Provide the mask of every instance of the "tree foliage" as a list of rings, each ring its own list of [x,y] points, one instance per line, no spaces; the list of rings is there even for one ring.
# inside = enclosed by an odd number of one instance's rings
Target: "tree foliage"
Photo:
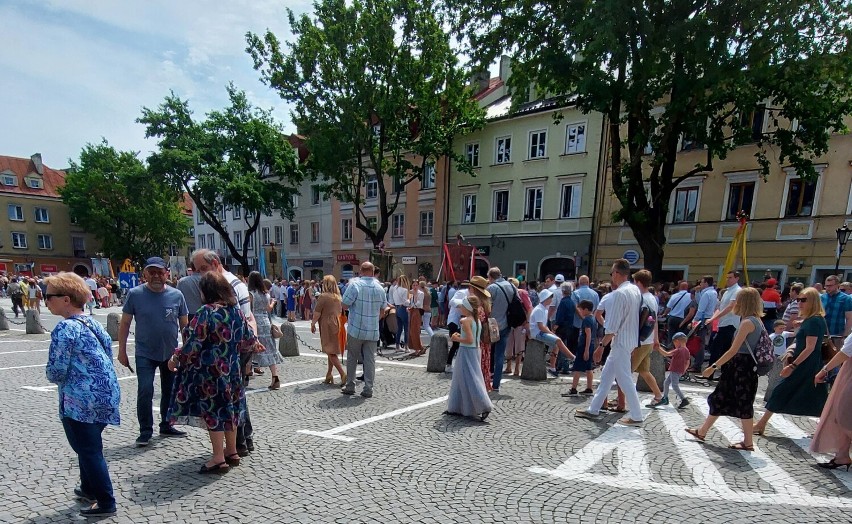
[[[283,45],[271,31],[262,35],[247,34],[248,49],[263,80],[278,91],[281,97],[294,105],[293,117],[310,153],[306,166],[312,176],[324,178],[323,191],[355,206],[355,225],[377,245],[383,240],[403,192],[393,190],[417,181],[442,157],[450,157],[463,169],[470,169],[466,161],[453,151],[452,138],[483,126],[484,114],[471,97],[464,74],[440,20],[435,16],[432,1],[418,2],[407,0],[317,0],[314,15],[298,17],[288,10],[290,27],[296,39]],[[376,177],[378,206],[375,228],[370,226],[365,208],[365,188],[370,177]],[[392,183],[387,188],[385,177]]]
[[[608,119],[613,190],[621,205],[612,220],[624,220],[631,228],[644,254],[646,267],[659,272],[664,255],[666,218],[671,194],[681,181],[713,170],[713,162],[740,145],[757,143],[756,163],[766,176],[772,161],[793,166],[806,178],[815,178],[814,159],[827,151],[831,132],[845,131],[843,119],[852,112],[849,0],[746,0],[734,2],[713,2],[690,0],[600,0],[596,1],[564,0],[511,1],[487,0],[475,3],[447,0],[447,6],[457,17],[456,31],[477,58],[487,64],[503,51],[513,56],[512,86],[525,91],[533,82],[541,92],[575,94],[582,110],[602,112]],[[705,146],[701,161],[691,166],[679,166],[678,144],[683,136]],[[753,129],[752,112],[765,109],[768,121],[765,129]],[[642,154],[648,144],[654,149],[651,155]]]
[[[116,150],[104,140],[98,145],[88,144],[82,150],[79,163],[71,161],[64,185],[59,191],[73,218],[87,231],[95,235],[101,243],[106,256],[119,259],[127,258],[141,263],[146,257],[165,254],[170,246],[183,246],[190,224],[181,209],[180,196],[163,184],[151,180],[151,173],[135,153]]]
[[[152,173],[176,191],[184,191],[190,195],[196,208],[207,224],[219,233],[228,251],[240,264],[245,275],[249,272],[248,253],[251,239],[257,230],[261,214],[269,215],[277,211],[283,217],[292,218],[293,195],[298,194],[297,185],[303,180],[296,153],[269,112],[252,106],[243,92],[230,85],[228,89],[230,105],[223,110],[209,112],[204,120],[196,121],[186,101],[171,93],[157,109],[143,108],[143,115],[138,121],[146,125],[146,137],[157,137],[159,149],[148,158]],[[227,209],[241,208],[244,225],[242,245],[237,246],[227,230],[225,217]]]

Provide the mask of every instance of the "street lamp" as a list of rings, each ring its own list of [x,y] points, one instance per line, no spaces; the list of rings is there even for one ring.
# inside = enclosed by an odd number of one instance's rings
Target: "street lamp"
[[[837,243],[837,247],[835,271],[834,273],[836,276],[839,272],[839,266],[841,254],[842,254],[852,233],[852,230],[845,222],[841,228],[836,229]]]

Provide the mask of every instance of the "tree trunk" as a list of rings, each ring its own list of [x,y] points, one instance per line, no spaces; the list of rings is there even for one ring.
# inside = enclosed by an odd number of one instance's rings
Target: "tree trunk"
[[[643,267],[651,272],[655,279],[661,272],[664,258],[665,232],[664,228],[645,225],[642,227],[631,227],[642,252]]]

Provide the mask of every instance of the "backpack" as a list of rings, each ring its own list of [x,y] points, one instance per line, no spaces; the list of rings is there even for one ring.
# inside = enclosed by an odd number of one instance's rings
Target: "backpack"
[[[775,360],[775,356],[772,341],[762,323],[760,323],[760,328],[762,332],[758,341],[753,349],[749,345],[747,339],[745,342],[748,349],[756,363],[755,370],[759,376],[766,376],[769,372],[773,365]]]
[[[639,344],[643,340],[647,339],[653,332],[656,323],[656,319],[652,310],[644,303],[644,299],[640,294],[640,304],[641,304],[639,316]]]
[[[511,301],[502,286],[498,282],[497,286],[501,291],[506,299],[508,304],[506,316],[509,327],[516,328],[524,324],[527,320],[527,315],[516,289],[514,292]]]

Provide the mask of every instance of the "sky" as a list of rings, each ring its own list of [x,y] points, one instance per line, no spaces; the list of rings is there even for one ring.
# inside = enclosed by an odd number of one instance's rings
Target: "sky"
[[[143,107],[156,108],[172,90],[189,104],[198,119],[210,110],[224,108],[228,103],[226,87],[230,81],[246,92],[252,104],[272,111],[288,133],[294,130],[287,105],[275,93],[262,83],[246,50],[245,33],[272,30],[280,40],[291,40],[285,7],[299,14],[313,9],[308,0],[0,0],[0,24],[3,34],[0,57],[5,79],[0,84],[0,156],[28,157],[39,151],[46,166],[59,169],[67,167],[69,158],[78,161],[80,152],[87,143],[98,143],[104,138],[117,149],[139,152],[143,160],[157,145],[144,137],[144,126],[135,122]]]

